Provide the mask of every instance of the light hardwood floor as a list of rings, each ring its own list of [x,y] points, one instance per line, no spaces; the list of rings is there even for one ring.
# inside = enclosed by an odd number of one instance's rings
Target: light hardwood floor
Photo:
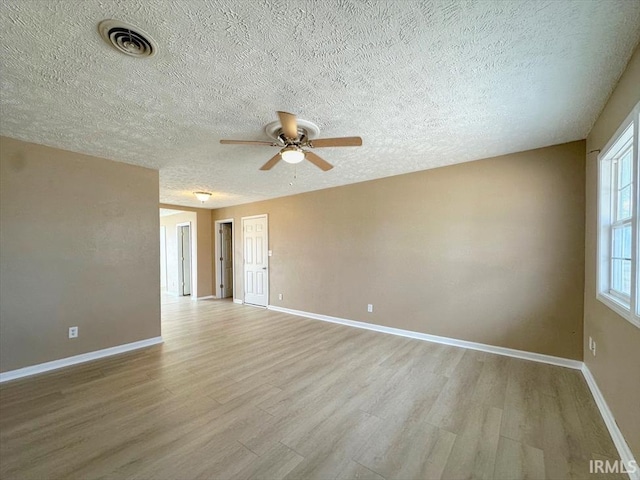
[[[214,479],[287,478],[436,479],[599,478],[589,474],[589,459],[618,459],[617,453],[586,384],[578,371],[326,323],[216,300],[195,302],[173,300],[163,305],[163,345],[0,385],[0,479],[108,479],[131,478],[166,479],[210,478]]]

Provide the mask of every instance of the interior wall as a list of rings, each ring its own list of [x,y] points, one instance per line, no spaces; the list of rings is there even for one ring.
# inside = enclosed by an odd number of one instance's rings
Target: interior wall
[[[215,278],[213,271],[213,251],[214,245],[212,240],[213,238],[211,210],[202,208],[196,208],[172,205],[170,204],[160,204],[159,207],[196,213],[197,232],[193,232],[196,239],[195,250],[192,252],[197,259],[197,289],[195,292],[198,298],[206,297],[214,295],[213,287]]]
[[[270,304],[300,310],[415,331],[582,360],[582,335],[584,262],[584,140],[571,143],[467,163],[213,211],[213,220],[232,218],[241,226],[240,217],[265,213],[269,215],[270,281]],[[235,229],[236,298],[243,298],[242,231]],[[287,164],[282,164],[264,175],[287,175]],[[374,304],[374,311],[367,314],[367,304]]]
[[[160,217],[160,225],[166,227],[166,235],[165,239],[167,254],[167,292],[175,295],[179,295],[179,272],[177,226],[180,223],[184,223],[191,222],[191,233],[192,275],[191,284],[193,297],[196,294],[198,285],[197,278],[198,274],[197,235],[198,230],[197,225],[197,214],[194,212],[185,212],[183,213]]]
[[[640,328],[636,327],[596,299],[597,200],[597,153],[587,155],[586,177],[586,242],[584,328],[585,356],[584,360],[594,377],[608,404],[636,459],[640,459]],[[640,49],[636,49],[623,75],[587,138],[587,152],[603,148],[640,99]],[[592,355],[586,346],[590,335],[596,342],[596,357]]]
[[[158,215],[159,178],[157,171],[2,137],[0,142],[0,275],[0,371],[6,371],[159,336],[160,330],[159,220]],[[68,339],[70,326],[79,326],[79,338]]]

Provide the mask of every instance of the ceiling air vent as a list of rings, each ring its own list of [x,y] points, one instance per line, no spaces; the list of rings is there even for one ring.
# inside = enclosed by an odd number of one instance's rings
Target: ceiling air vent
[[[124,54],[135,57],[150,57],[155,55],[157,48],[155,43],[151,37],[140,29],[134,26],[121,21],[113,20],[105,20],[99,23],[98,28],[100,34],[105,41]]]

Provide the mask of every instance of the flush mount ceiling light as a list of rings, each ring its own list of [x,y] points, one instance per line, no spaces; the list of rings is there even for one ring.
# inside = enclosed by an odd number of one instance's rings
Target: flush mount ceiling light
[[[127,55],[140,58],[154,56],[157,50],[156,43],[149,35],[139,28],[122,21],[110,19],[99,22],[98,30],[103,39],[117,50]]]
[[[281,158],[286,162],[292,164],[296,164],[302,162],[305,158],[305,152],[301,148],[294,146],[287,146],[280,151]]]
[[[212,194],[207,192],[194,192],[194,194],[201,203],[203,203],[206,201],[210,198]]]

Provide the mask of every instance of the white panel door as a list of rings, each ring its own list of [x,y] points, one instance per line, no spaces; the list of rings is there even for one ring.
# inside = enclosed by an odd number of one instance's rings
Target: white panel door
[[[250,304],[261,306],[267,306],[268,302],[268,289],[269,285],[268,280],[268,240],[267,217],[266,215],[242,218],[243,238],[244,272],[244,302]]]

